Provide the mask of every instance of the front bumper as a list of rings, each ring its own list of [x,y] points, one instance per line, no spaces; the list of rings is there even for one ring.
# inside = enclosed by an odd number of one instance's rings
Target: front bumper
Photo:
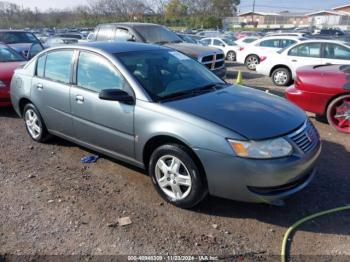
[[[12,105],[10,97],[10,89],[6,87],[4,88],[0,88],[0,107],[5,107],[10,106]]]
[[[303,155],[296,154],[285,158],[269,160],[257,160],[240,158],[202,149],[195,150],[204,166],[206,172],[208,185],[210,194],[216,196],[239,201],[261,203],[272,203],[276,201],[287,197],[305,188],[311,181],[316,174],[315,164],[321,151],[321,145],[319,141],[317,146],[311,151]]]

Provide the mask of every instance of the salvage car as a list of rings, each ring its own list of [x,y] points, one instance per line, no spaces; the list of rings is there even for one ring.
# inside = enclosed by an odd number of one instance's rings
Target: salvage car
[[[45,142],[52,134],[147,170],[156,189],[163,198],[178,207],[189,208],[195,206],[208,194],[243,201],[277,204],[284,198],[306,187],[316,174],[315,164],[321,149],[318,132],[301,109],[284,99],[244,87],[233,86],[223,81],[200,63],[175,50],[155,45],[123,42],[116,44],[108,42],[95,42],[77,46],[61,46],[44,51],[23,68],[16,70],[11,87],[11,97],[15,110],[24,120],[29,136],[37,142]]]
[[[288,99],[305,110],[316,114],[318,119],[322,120],[322,119],[326,118],[329,124],[336,130],[345,133],[350,133],[350,83],[349,79],[350,75],[350,65],[318,65],[316,66],[307,66],[299,68],[296,72],[296,80],[294,85],[287,89],[286,94]]]
[[[203,64],[218,76],[222,78],[226,77],[225,56],[222,51],[215,48],[207,47],[195,44],[186,43],[175,33],[168,28],[162,25],[147,23],[114,23],[112,24],[106,24],[98,25],[95,30],[95,41],[133,41],[137,42],[161,45],[171,48],[187,55]]]
[[[210,38],[204,38],[200,41],[203,45],[213,47],[221,50],[224,52],[226,60],[231,61],[236,61],[236,57],[237,53],[240,48],[234,41],[228,38],[212,37],[208,37]]]
[[[23,65],[26,61],[24,57],[19,54],[14,50],[8,46],[0,43],[0,107],[4,107],[11,106],[10,91],[10,85],[12,77],[14,73],[15,69]]]

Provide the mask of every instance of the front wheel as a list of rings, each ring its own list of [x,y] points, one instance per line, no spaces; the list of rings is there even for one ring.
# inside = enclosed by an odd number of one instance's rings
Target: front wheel
[[[236,61],[236,53],[233,51],[229,51],[227,55],[226,59],[231,62]]]
[[[23,116],[28,134],[29,134],[32,139],[37,142],[45,142],[50,138],[50,134],[48,132],[41,116],[39,112],[36,107],[32,104],[27,104],[24,108],[23,112]]]
[[[291,73],[287,68],[277,68],[277,69],[273,71],[272,75],[272,79],[273,83],[277,86],[288,86],[290,83],[292,78]]]
[[[330,103],[327,109],[327,119],[329,124],[336,130],[343,133],[350,133],[350,94],[348,95],[344,95],[337,98]]]
[[[207,188],[204,177],[188,150],[183,146],[172,144],[160,146],[152,154],[149,165],[149,174],[156,189],[163,199],[170,203],[182,208],[191,208],[198,204],[207,194]]]

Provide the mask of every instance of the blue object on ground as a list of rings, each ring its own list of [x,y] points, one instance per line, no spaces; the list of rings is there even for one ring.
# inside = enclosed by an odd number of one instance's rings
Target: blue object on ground
[[[83,157],[80,161],[82,163],[96,163],[100,157],[98,156],[85,156],[87,157]]]

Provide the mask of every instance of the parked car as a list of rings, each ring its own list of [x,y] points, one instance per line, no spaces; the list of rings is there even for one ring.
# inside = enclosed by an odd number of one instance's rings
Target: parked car
[[[288,36],[283,36],[279,37],[265,37],[245,46],[240,48],[237,54],[237,62],[241,64],[245,64],[249,70],[255,70],[257,65],[261,62],[261,58],[265,59],[268,54],[273,53],[279,50],[299,42],[300,42],[306,39],[302,38]]]
[[[185,43],[183,41],[179,36],[168,28],[157,24],[141,23],[116,23],[112,24],[105,24],[97,26],[95,30],[95,41],[133,41],[145,43],[162,45],[173,49],[183,53],[189,56],[203,64],[217,75],[222,78],[226,77],[225,57],[224,53],[220,50],[213,48],[193,44]]]
[[[235,35],[236,39],[240,39],[246,37],[261,37],[261,35],[259,35],[259,33],[251,31],[238,31],[240,32],[236,32]]]
[[[240,48],[233,40],[226,38],[212,37],[214,38],[205,38],[200,41],[203,45],[212,47],[217,48],[223,51],[225,55],[226,60],[231,61],[236,61],[236,55]]]
[[[11,106],[10,93],[10,83],[15,69],[23,65],[26,61],[24,57],[19,54],[14,50],[8,46],[4,44],[0,44],[0,107]]]
[[[319,65],[315,66],[308,66],[302,67],[296,70],[296,80],[294,85],[287,89],[286,96],[289,100],[296,104],[305,110],[316,114],[318,119],[326,119],[331,126],[338,131],[346,133],[350,133],[350,86],[349,82],[350,70],[350,65]]]
[[[242,38],[241,38],[235,41],[238,46],[243,47],[260,39],[260,37],[244,37]]]
[[[221,35],[221,32],[216,30],[215,32],[214,30],[212,31],[206,30],[208,31],[202,31],[197,33],[196,36],[203,37],[201,38],[208,37],[217,37]]]
[[[56,135],[91,149],[142,168],[146,168],[156,189],[163,198],[179,207],[190,208],[198,203],[209,193],[216,196],[243,201],[273,203],[302,189],[310,183],[316,172],[314,166],[320,152],[320,141],[317,131],[309,121],[304,111],[283,99],[250,88],[235,86],[226,83],[201,64],[175,50],[155,45],[121,42],[117,44],[93,42],[82,45],[56,47],[44,51],[22,69],[16,70],[11,87],[11,96],[15,110],[24,120],[28,133],[34,141],[43,142],[49,138],[49,134]]]
[[[346,42],[330,40],[309,40],[298,43],[288,47],[266,57],[256,68],[257,73],[271,77],[275,85],[280,86],[288,86],[295,77],[297,68],[308,65],[333,64],[350,64],[350,44]]]
[[[45,45],[45,46],[50,47],[59,46],[57,45],[74,44],[78,44],[78,42],[79,40],[75,38],[55,37],[57,36],[49,38],[46,42]]]
[[[338,29],[321,29],[320,33],[317,35],[320,36],[333,38],[336,37],[340,37],[345,36],[345,34],[342,30]]]
[[[199,40],[194,37],[193,35],[185,34],[177,34],[181,39],[184,42],[192,44],[197,44],[195,45],[201,44]]]
[[[77,33],[60,33],[62,34],[57,34],[54,36],[58,38],[73,39],[77,39],[78,41],[81,40],[85,40],[85,38],[83,34]]]

